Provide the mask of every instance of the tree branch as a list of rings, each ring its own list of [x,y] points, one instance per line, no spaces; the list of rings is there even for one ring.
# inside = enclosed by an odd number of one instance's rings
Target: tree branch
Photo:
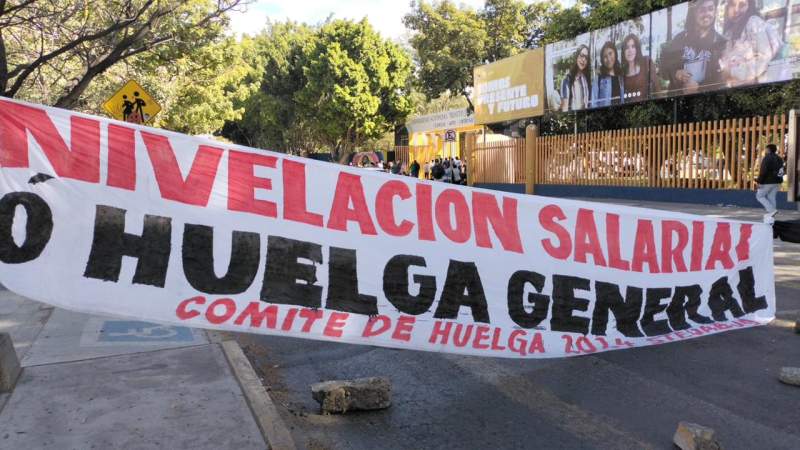
[[[0,3],[0,17],[1,17],[15,13],[17,11],[21,10],[27,6],[34,3],[37,0],[26,0],[14,6],[9,6],[6,10],[6,0],[2,0]]]
[[[86,42],[94,41],[126,28],[137,21],[141,16],[145,12],[151,7],[155,0],[147,0],[137,12],[135,15],[127,19],[117,22],[98,32],[82,36],[47,54],[41,56],[27,65],[22,65],[17,67],[7,75],[7,79],[15,78],[14,83],[6,94],[12,97],[17,93],[22,86],[29,75],[42,65],[73,49]]]

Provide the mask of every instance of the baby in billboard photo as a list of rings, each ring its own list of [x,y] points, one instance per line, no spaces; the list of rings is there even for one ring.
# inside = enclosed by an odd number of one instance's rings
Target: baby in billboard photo
[[[758,83],[766,73],[770,63],[781,50],[784,45],[781,37],[773,24],[766,21],[760,12],[756,0],[728,0],[724,5],[723,37],[727,40],[720,62],[720,68],[726,84],[730,87]]]

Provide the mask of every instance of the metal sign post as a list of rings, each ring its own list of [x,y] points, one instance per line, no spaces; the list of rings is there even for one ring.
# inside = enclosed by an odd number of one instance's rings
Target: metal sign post
[[[798,164],[798,142],[800,139],[798,125],[798,117],[797,110],[791,110],[789,114],[789,127],[788,140],[786,148],[786,155],[787,159],[786,163],[788,178],[788,201],[793,202],[797,202],[800,197],[799,184],[800,180],[800,176]],[[797,207],[800,211],[800,206]]]

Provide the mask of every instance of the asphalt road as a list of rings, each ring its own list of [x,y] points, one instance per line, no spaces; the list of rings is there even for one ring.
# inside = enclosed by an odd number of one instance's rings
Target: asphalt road
[[[779,320],[766,327],[736,331],[661,346],[632,349],[566,359],[527,361],[468,357],[252,335],[236,335],[267,386],[300,448],[320,449],[537,448],[672,448],[672,436],[679,421],[686,420],[713,427],[725,449],[800,449],[800,388],[783,385],[776,378],[782,366],[800,366],[800,337],[790,327],[800,315],[800,245],[776,243],[776,274]],[[393,380],[393,407],[383,411],[334,416],[320,416],[318,404],[310,396],[310,385],[318,381],[386,375]],[[754,218],[757,211],[652,203],[653,207],[740,218]]]

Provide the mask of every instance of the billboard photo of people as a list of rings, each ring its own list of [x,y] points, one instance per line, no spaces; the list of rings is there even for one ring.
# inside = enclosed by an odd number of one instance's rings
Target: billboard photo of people
[[[800,59],[800,14],[793,14],[794,6],[800,6],[799,0],[696,0],[652,13],[652,36],[659,84],[655,92],[659,96],[683,95],[712,90],[789,80],[800,74],[798,63]]]
[[[793,5],[800,2],[785,0],[774,1],[740,0],[721,0],[720,7],[722,14],[722,35],[727,41],[720,60],[721,74],[724,84],[728,87],[734,87],[760,83],[789,80],[793,77],[792,70],[798,58],[797,48],[791,48],[792,30],[788,27]],[[795,29],[795,45],[798,37]]]
[[[624,22],[608,28],[594,31],[592,35],[592,60],[594,68],[594,77],[592,83],[591,107],[604,107],[646,100],[657,82],[650,68],[650,15]]]
[[[662,80],[660,92],[669,96],[691,94],[721,87],[722,81],[720,61],[726,41],[718,31],[718,0],[697,0],[688,3],[680,4],[666,10],[657,11],[652,14],[653,46],[660,49],[657,64],[657,74]]]
[[[546,56],[545,79],[549,110],[564,112],[583,110],[591,107],[592,91],[591,33],[585,33],[573,39],[548,45],[546,49]]]

